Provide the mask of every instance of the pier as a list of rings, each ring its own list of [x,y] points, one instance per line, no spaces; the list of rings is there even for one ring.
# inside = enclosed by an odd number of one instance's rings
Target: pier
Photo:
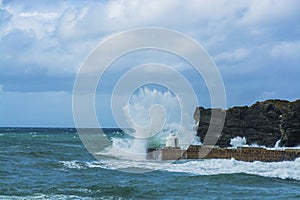
[[[152,160],[168,160],[191,159],[229,159],[233,158],[236,160],[251,162],[255,161],[270,162],[291,161],[296,159],[300,157],[300,149],[268,149],[260,147],[248,147],[226,148],[221,148],[213,146],[201,145],[191,145],[187,150],[183,150],[177,147],[176,148],[172,147],[167,147],[159,149],[148,149],[147,159]]]

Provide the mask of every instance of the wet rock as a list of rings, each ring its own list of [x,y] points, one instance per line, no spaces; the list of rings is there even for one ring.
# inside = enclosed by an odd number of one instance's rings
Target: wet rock
[[[263,145],[269,147],[273,147],[278,140],[281,140],[280,146],[288,146],[290,147],[300,145],[300,100],[292,102],[281,100],[266,100],[268,101],[258,102],[249,107],[248,106],[234,107],[226,110],[226,114],[224,126],[216,145],[223,147],[227,147],[230,146],[230,139],[238,136],[247,138],[247,144],[252,144]],[[194,117],[198,121],[198,126],[197,135],[200,136],[202,142],[206,135],[209,126],[212,109],[206,109],[202,107],[197,107]],[[214,145],[212,142],[212,144],[206,143],[210,145]]]

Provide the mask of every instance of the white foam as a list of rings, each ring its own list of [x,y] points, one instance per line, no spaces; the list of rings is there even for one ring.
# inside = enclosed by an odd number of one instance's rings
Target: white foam
[[[270,162],[262,162],[258,161],[252,162],[248,162],[238,161],[234,159],[219,159],[187,160],[183,160],[179,162],[172,163],[160,161],[141,161],[119,160],[105,160],[100,162],[96,161],[88,162],[83,162],[75,160],[71,161],[60,161],[63,165],[65,167],[69,169],[77,169],[98,168],[114,170],[124,170],[132,168],[139,169],[145,169],[149,171],[154,170],[158,170],[170,172],[187,173],[197,175],[208,175],[229,174],[233,174],[242,173],[267,177],[286,179],[292,179],[300,181],[300,158],[298,158],[294,161]]]
[[[280,145],[281,140],[278,140],[275,144],[274,148],[277,149],[279,148],[279,143]]]
[[[236,137],[231,139],[230,141],[230,145],[233,147],[238,147],[245,146],[246,144],[246,139],[244,136],[243,138],[239,136]]]
[[[60,161],[59,163],[63,164],[64,167],[71,169],[82,169],[86,168],[81,162],[77,161]]]
[[[35,195],[29,196],[23,197],[25,196],[10,196],[0,195],[0,199],[11,200],[37,200],[39,199],[44,200],[46,199],[51,200],[55,200],[59,199],[60,200],[77,199],[90,200],[95,199],[91,197],[83,197],[75,195],[51,195],[41,194],[37,194]]]
[[[61,163],[65,168],[72,169],[82,169],[93,168],[97,168],[101,167],[102,168],[106,168],[106,166],[102,166],[100,165],[104,165],[97,161],[87,162],[83,162],[75,160],[71,161],[62,161],[58,162]]]
[[[262,176],[267,177],[271,177],[285,179],[291,179],[300,180],[300,160],[299,157],[296,161],[292,161],[274,162],[270,163],[255,161],[257,162],[249,162],[237,161],[233,159],[230,160],[226,159],[213,159],[194,161],[190,161],[185,163],[179,164],[173,164],[169,166],[170,168],[164,170],[175,172],[185,172],[194,174],[199,175],[205,175],[228,174],[243,173]]]
[[[125,153],[134,154],[129,156],[132,159],[141,160],[145,160],[147,155],[148,140],[151,136],[156,135],[164,129],[171,123],[179,124],[180,120],[180,112],[177,99],[170,91],[162,92],[155,89],[151,90],[146,87],[139,89],[138,93],[133,95],[131,99],[128,104],[124,108],[124,113],[126,117],[128,122],[135,131],[132,135],[134,137],[129,148],[125,149]]]
[[[171,172],[189,173],[199,175],[231,174],[242,173],[258,175],[268,177],[273,177],[285,179],[289,178],[297,180],[300,180],[300,159],[293,161],[287,161],[275,163],[258,162],[247,162],[237,161],[233,159],[230,160],[222,159],[193,160],[174,163],[170,161],[146,161],[146,151],[149,146],[149,136],[156,132],[155,137],[160,143],[165,142],[167,134],[180,132],[185,134],[183,135],[177,134],[181,148],[187,148],[191,143],[195,133],[193,129],[193,119],[185,112],[181,113],[177,105],[177,98],[170,92],[160,92],[156,90],[150,90],[145,88],[132,98],[128,105],[124,107],[125,114],[129,120],[133,120],[131,124],[135,131],[134,133],[128,133],[133,137],[117,138],[112,138],[112,145],[102,152],[97,153],[97,159],[102,155],[116,157],[118,159],[101,159],[101,163],[82,163],[78,161],[67,161],[63,162],[64,166],[71,169],[81,169],[98,167],[108,169],[118,170],[135,169],[161,170]],[[232,139],[231,145],[235,146],[246,146],[246,138],[237,137]],[[161,105],[165,112],[160,112],[161,108],[156,106],[157,110],[153,109],[153,105]],[[161,130],[160,123],[166,117],[166,121]],[[181,119],[186,127],[179,126]],[[194,144],[201,144],[195,139]],[[190,126],[191,129],[185,128]],[[146,137],[148,139],[141,139]]]
[[[146,152],[144,152],[144,149],[146,145],[146,141],[140,141],[143,139],[134,139],[128,138],[124,139],[120,138],[112,138],[112,145],[108,147],[104,150],[95,154],[96,155],[101,156],[101,155],[114,157],[119,159],[136,160],[146,160]]]
[[[191,116],[187,115],[185,111],[182,111],[178,100],[176,96],[168,90],[164,92],[154,89],[152,90],[144,87],[139,90],[137,94],[134,94],[128,104],[124,108],[124,113],[129,124],[135,131],[127,134],[133,137],[119,138],[112,138],[112,145],[101,152],[96,153],[99,155],[107,155],[122,159],[135,160],[146,160],[147,156],[147,148],[156,148],[165,146],[166,137],[171,133],[175,134],[179,140],[179,144],[183,148],[188,147],[194,139],[195,133],[193,129],[193,120]],[[179,123],[184,120],[184,124]],[[190,129],[185,127],[191,127]]]
[[[249,144],[251,145],[246,144],[246,139],[244,136],[243,138],[239,136],[238,136],[234,138],[233,137],[230,141],[230,144],[233,148],[238,147],[258,147],[270,150],[278,150],[295,149],[300,149],[300,146],[292,147],[279,147],[280,142],[282,141],[280,140],[279,140],[276,142],[274,147],[268,147],[261,145],[253,144]]]
[[[234,159],[209,159],[199,160],[183,161],[179,163],[156,162],[136,161],[121,160],[105,161],[103,165],[98,165],[98,167],[109,169],[117,170],[121,170],[129,168],[138,168],[152,170],[158,170],[172,172],[184,173],[188,173],[196,175],[208,175],[229,174],[233,174],[242,173],[267,177],[286,179],[300,180],[300,157],[294,161],[270,162],[262,162],[258,161],[252,162],[248,162],[238,161]]]

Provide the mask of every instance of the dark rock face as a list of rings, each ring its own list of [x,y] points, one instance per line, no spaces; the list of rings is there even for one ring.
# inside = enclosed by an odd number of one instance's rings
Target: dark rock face
[[[216,145],[224,147],[230,146],[230,139],[238,136],[247,138],[247,144],[253,144],[262,145],[270,147],[274,147],[275,143],[279,140],[281,140],[280,145],[291,147],[300,145],[300,100],[292,102],[281,100],[269,100],[262,102],[257,102],[251,106],[235,107],[231,108],[226,111],[226,116],[223,130]],[[199,119],[199,124],[197,132],[197,135],[201,137],[202,142],[207,132],[210,121],[210,118],[212,109],[206,109],[202,107],[198,107],[195,112],[194,118],[198,121]]]
[[[290,104],[290,108],[287,112],[282,115],[281,123],[280,125],[282,134],[281,139],[281,145],[284,146],[296,146],[300,145],[300,100],[296,100],[298,101],[293,102]]]

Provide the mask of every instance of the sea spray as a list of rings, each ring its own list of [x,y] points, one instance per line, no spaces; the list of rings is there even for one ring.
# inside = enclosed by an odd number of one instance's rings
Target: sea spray
[[[276,141],[274,148],[277,149],[279,149],[281,140],[277,140],[279,141]]]
[[[164,92],[154,89],[152,90],[146,87],[139,89],[137,93],[133,95],[128,104],[124,108],[124,112],[128,122],[135,131],[132,135],[133,136],[133,140],[128,152],[130,154],[136,154],[136,159],[141,160],[146,160],[147,150],[150,144],[150,140],[155,138],[162,134],[166,130],[170,130],[170,126],[172,123],[178,126],[180,118],[180,107],[178,103],[177,98],[168,90]],[[178,127],[174,127],[175,130],[178,130]]]
[[[243,137],[243,138],[239,136],[236,137],[231,139],[230,140],[230,145],[233,147],[237,147],[246,146],[246,137]]]
[[[132,95],[127,105],[123,109],[127,121],[134,130],[133,132],[126,132],[126,138],[112,138],[112,146],[109,148],[108,153],[115,157],[133,160],[146,160],[147,156],[147,148],[162,148],[165,144],[166,138],[170,133],[177,135],[181,148],[187,148],[193,141],[195,132],[191,113],[187,113],[181,110],[181,105],[179,100],[170,90],[162,91],[155,89],[150,89],[147,87],[142,87]],[[184,121],[184,123],[180,122]]]
[[[258,145],[255,143],[251,144],[247,144],[246,141],[247,141],[246,137],[242,137],[238,136],[230,139],[230,144],[233,148],[240,147],[255,147],[262,148],[270,150],[278,150],[295,149],[300,149],[300,146],[292,147],[280,147],[279,143],[280,145],[281,140],[279,140],[275,143],[274,147],[269,147],[262,145]]]

